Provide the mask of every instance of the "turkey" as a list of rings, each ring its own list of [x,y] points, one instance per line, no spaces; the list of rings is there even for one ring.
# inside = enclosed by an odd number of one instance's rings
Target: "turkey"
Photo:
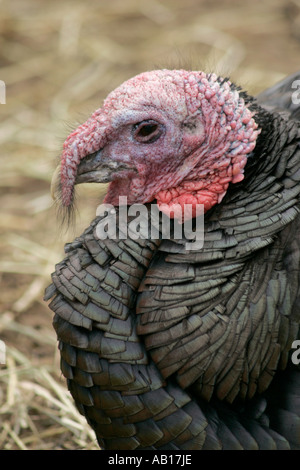
[[[62,371],[77,407],[95,431],[100,448],[109,450],[300,449],[300,375],[299,371],[300,255],[300,110],[294,85],[300,78],[300,72],[254,98],[226,78],[210,73],[181,70],[158,70],[143,73],[127,81],[108,95],[102,106],[66,139],[62,153],[59,176],[56,180],[56,197],[66,218],[73,214],[75,185],[85,182],[109,183],[104,203],[115,210],[99,214],[83,234],[65,246],[66,258],[57,264],[44,297],[54,314],[53,324],[58,337]],[[135,220],[129,209],[136,204],[143,205],[149,214],[154,206],[170,221],[171,237],[164,237],[159,228],[155,236],[124,236],[124,210],[128,217],[127,228]],[[204,213],[202,244],[194,245],[197,240],[174,236],[174,227],[196,222],[200,216],[200,207]],[[105,219],[116,222],[116,237],[99,237],[99,226]],[[185,205],[190,208],[189,217],[182,219]]]

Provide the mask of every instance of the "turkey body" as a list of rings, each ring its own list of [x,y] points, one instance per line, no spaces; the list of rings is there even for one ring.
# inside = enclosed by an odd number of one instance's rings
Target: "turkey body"
[[[98,239],[97,226],[102,217],[97,217],[83,234],[65,247],[66,258],[57,265],[45,297],[55,314],[53,323],[58,337],[62,371],[77,406],[95,432],[101,448],[111,450],[156,449],[160,450],[229,449],[300,449],[300,370],[292,359],[294,341],[299,337],[300,293],[300,106],[292,103],[293,81],[300,78],[299,72],[257,97],[257,119],[261,132],[255,149],[248,158],[243,181],[230,185],[223,200],[204,215],[204,246],[198,250],[185,250],[185,239],[115,238]]]

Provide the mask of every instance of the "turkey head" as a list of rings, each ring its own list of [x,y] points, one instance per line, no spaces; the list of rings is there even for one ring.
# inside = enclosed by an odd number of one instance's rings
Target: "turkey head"
[[[247,157],[254,149],[259,132],[251,111],[234,85],[216,75],[199,72],[160,70],[141,74],[127,81],[109,95],[101,108],[67,138],[62,155],[60,188],[62,205],[71,208],[73,200],[74,185],[83,182],[110,182],[105,202],[118,206],[119,196],[126,196],[128,204],[156,201],[161,211],[180,217],[175,208],[181,208],[186,204],[192,204],[192,216],[197,215],[197,204],[204,204],[204,212],[222,200],[230,183],[236,183],[242,180]]]

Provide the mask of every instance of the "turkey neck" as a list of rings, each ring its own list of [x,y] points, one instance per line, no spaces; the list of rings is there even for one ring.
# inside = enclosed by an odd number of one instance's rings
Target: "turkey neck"
[[[137,329],[139,335],[144,335],[146,347],[164,377],[174,376],[183,388],[193,386],[193,393],[208,401],[214,395],[223,400],[233,402],[237,397],[247,399],[267,389],[272,379],[272,371],[278,362],[285,368],[290,347],[290,338],[281,348],[279,338],[284,336],[295,339],[297,335],[294,319],[297,314],[297,304],[299,297],[299,285],[294,273],[299,269],[297,253],[300,241],[297,226],[299,221],[300,166],[299,131],[297,122],[288,120],[288,114],[272,114],[261,108],[257,108],[257,116],[263,129],[256,149],[250,157],[244,180],[232,186],[221,203],[205,214],[204,235],[204,247],[200,250],[186,251],[182,241],[163,240],[159,248],[160,254],[152,260],[151,268],[140,286],[137,307],[138,320]],[[258,357],[264,358],[263,368],[254,367]],[[285,262],[287,254],[293,261],[292,272]]]
[[[261,131],[255,150],[249,157],[245,170],[245,179],[239,183],[230,185],[222,203],[217,205],[205,214],[204,227],[204,247],[200,252],[187,253],[181,241],[167,241],[163,240],[161,249],[169,253],[169,259],[173,262],[189,262],[193,263],[239,257],[243,259],[258,250],[274,241],[274,236],[278,235],[289,223],[296,219],[299,212],[300,186],[300,151],[299,147],[300,137],[299,123],[291,119],[288,112],[272,113],[255,104],[251,105],[256,112],[255,118],[259,124]],[[217,238],[217,232],[220,238],[226,237],[229,242],[218,250],[213,240]],[[234,249],[235,243],[239,243],[239,249]]]
[[[255,119],[258,124],[261,131],[258,137],[256,146],[253,152],[249,155],[245,170],[245,177],[243,181],[234,185],[230,185],[225,202],[232,199],[236,200],[236,194],[239,198],[242,194],[260,191],[261,184],[267,177],[275,183],[280,182],[285,186],[287,176],[289,178],[298,171],[300,164],[290,160],[292,154],[298,150],[300,135],[298,122],[291,119],[290,113],[286,112],[271,112],[256,104],[250,106],[251,110],[255,111]]]

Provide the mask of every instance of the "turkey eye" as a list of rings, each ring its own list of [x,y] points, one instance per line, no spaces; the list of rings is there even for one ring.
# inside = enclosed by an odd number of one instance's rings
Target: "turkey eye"
[[[135,140],[141,143],[151,143],[155,141],[162,135],[164,128],[162,125],[154,121],[145,121],[138,123],[133,126],[133,136]]]
[[[142,137],[146,137],[154,133],[157,129],[157,125],[153,124],[145,124],[147,125],[143,125],[139,130],[138,135]]]

